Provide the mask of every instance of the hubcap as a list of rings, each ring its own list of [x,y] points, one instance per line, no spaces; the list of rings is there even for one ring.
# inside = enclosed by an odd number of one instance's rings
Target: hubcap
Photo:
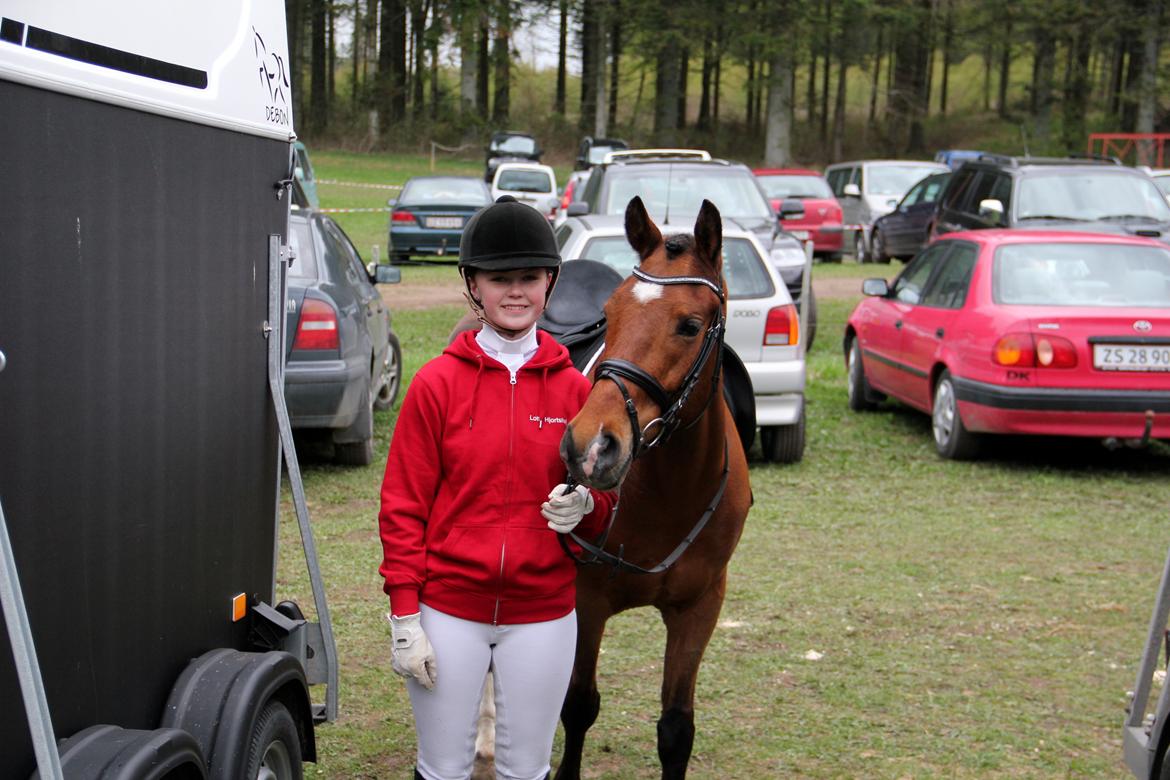
[[[953,390],[950,382],[945,381],[940,383],[936,391],[933,413],[932,412],[933,430],[936,441],[940,446],[946,446],[954,432],[956,414]]]
[[[293,777],[291,757],[285,744],[279,741],[274,741],[266,748],[256,780],[288,780]]]
[[[847,392],[850,399],[856,398],[859,391],[859,379],[858,374],[860,366],[858,365],[857,350],[855,346],[849,351],[847,378]]]
[[[382,374],[383,380],[380,395],[383,399],[388,399],[394,396],[398,381],[399,371],[398,365],[394,351],[390,349],[383,364]]]

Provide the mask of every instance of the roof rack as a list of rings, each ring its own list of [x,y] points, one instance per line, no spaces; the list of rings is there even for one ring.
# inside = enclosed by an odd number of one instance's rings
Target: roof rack
[[[679,159],[708,161],[712,159],[708,151],[693,149],[659,148],[641,149],[617,150],[608,152],[603,159],[604,164],[621,161],[652,159]]]

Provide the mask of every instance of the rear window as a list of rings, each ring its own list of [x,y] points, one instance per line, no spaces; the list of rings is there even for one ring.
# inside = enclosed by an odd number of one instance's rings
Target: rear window
[[[521,136],[510,136],[495,140],[490,144],[493,151],[515,154],[525,155],[534,154],[536,149],[536,142],[533,138]]]
[[[790,198],[832,198],[833,194],[825,180],[818,176],[790,174],[792,175],[761,175],[756,176],[767,197],[777,199]]]
[[[472,179],[452,179],[416,180],[407,182],[399,203],[455,203],[480,206],[489,204],[490,194],[480,181]]]
[[[295,256],[289,268],[289,275],[296,278],[307,279],[316,279],[318,275],[315,262],[315,253],[312,242],[311,232],[307,223],[299,220],[290,220],[289,242]]]
[[[1089,306],[1113,307],[1124,306],[1170,308],[1170,251],[1160,248],[1130,245],[1069,243],[1007,244],[996,251],[993,275],[993,299],[1000,304],[1013,305]]]
[[[630,166],[633,170],[609,173],[609,190],[606,203],[600,211],[606,214],[624,214],[627,205],[634,196],[641,196],[649,214],[660,222],[667,216],[677,217],[697,215],[704,199],[710,200],[719,210],[723,217],[772,219],[772,212],[752,174],[746,170],[711,169],[704,171],[691,168]]]
[[[749,240],[737,238],[728,238],[723,243],[724,273],[730,299],[770,297],[775,290],[759,255]],[[593,238],[588,241],[579,257],[602,262],[618,271],[624,277],[629,276],[638,262],[638,257],[624,235]]]
[[[552,181],[548,174],[542,171],[524,170],[503,170],[499,175],[496,186],[502,190],[521,192],[549,193],[553,191]]]

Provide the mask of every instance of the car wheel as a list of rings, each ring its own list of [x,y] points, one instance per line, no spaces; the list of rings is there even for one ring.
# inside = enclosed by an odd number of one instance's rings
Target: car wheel
[[[892,258],[886,253],[885,240],[882,234],[879,230],[875,229],[871,240],[872,246],[872,261],[878,263],[884,263],[888,264]]]
[[[821,261],[825,263],[834,263],[838,264],[842,262],[843,253],[839,251],[835,252],[831,252],[820,256]]]
[[[932,429],[937,451],[942,458],[960,460],[969,459],[975,456],[978,450],[979,440],[977,435],[968,431],[962,422],[958,407],[953,380],[949,372],[944,370],[935,387],[932,409]]]
[[[761,445],[765,459],[770,462],[791,464],[801,461],[805,447],[806,439],[806,421],[803,404],[799,420],[795,424],[780,426],[767,426],[761,427]]]
[[[854,255],[857,262],[862,264],[870,262],[870,258],[866,251],[865,237],[863,231],[859,230],[855,233],[854,248]]]
[[[356,441],[334,442],[334,460],[340,465],[361,466],[369,465],[373,459],[373,406],[368,388],[363,392],[361,411],[357,421],[344,433],[351,434],[357,432],[360,438]]]
[[[878,400],[883,397],[871,388],[866,378],[859,344],[857,338],[853,338],[850,343],[847,359],[847,392],[849,408],[854,411],[865,411],[874,409]]]
[[[396,400],[400,390],[402,365],[401,347],[397,337],[392,331],[389,335],[387,357],[382,367],[381,386],[374,402],[374,409],[381,411],[389,410]]]

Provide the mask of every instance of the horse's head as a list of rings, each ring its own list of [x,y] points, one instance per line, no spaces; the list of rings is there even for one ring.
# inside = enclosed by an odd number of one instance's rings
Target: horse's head
[[[604,308],[608,324],[605,348],[594,370],[594,386],[584,406],[568,426],[561,444],[561,455],[575,481],[602,489],[613,489],[622,482],[638,452],[682,423],[687,424],[700,415],[714,397],[724,321],[720,214],[714,205],[704,199],[692,235],[674,235],[665,239],[650,219],[640,198],[636,197],[628,205],[625,217],[626,236],[640,258],[639,268],[616,289]]]

